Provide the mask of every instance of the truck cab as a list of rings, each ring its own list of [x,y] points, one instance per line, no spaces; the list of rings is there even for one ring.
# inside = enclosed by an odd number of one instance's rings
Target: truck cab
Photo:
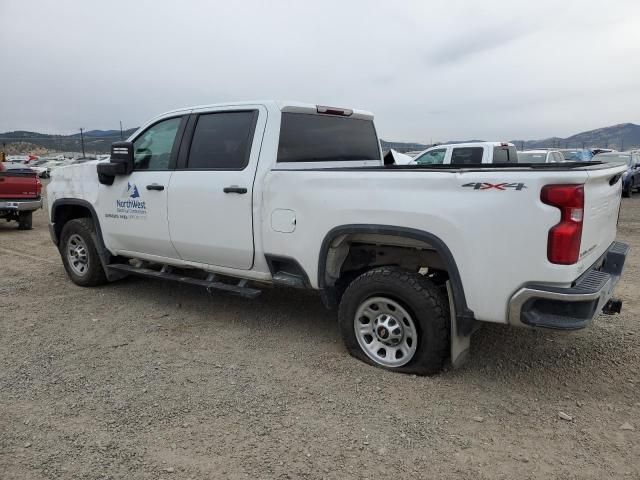
[[[512,143],[502,142],[470,142],[466,143],[437,145],[425,150],[417,155],[411,164],[420,165],[436,165],[440,164],[471,165],[498,163],[517,163],[518,160],[516,148]]]

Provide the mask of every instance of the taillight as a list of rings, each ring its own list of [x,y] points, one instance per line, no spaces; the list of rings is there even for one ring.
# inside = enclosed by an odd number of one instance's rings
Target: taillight
[[[547,185],[542,188],[541,195],[541,202],[556,207],[560,210],[561,214],[560,222],[550,229],[548,236],[548,246],[547,253],[548,259],[551,263],[567,265],[575,264],[579,258],[584,212],[584,189],[582,185]]]

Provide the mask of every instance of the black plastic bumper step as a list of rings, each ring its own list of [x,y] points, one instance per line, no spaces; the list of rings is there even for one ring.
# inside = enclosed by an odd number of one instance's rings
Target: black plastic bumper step
[[[173,273],[169,271],[160,271],[142,267],[137,267],[126,264],[111,264],[106,266],[108,269],[131,274],[151,278],[175,281],[189,284],[204,287],[208,290],[217,290],[236,295],[248,298],[256,298],[261,292],[260,290],[244,286],[227,284],[219,281],[210,281]]]

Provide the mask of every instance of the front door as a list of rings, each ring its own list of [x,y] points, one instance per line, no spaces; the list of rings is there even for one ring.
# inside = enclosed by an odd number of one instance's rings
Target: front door
[[[253,234],[252,201],[253,186],[266,118],[264,107],[255,106],[238,109],[222,109],[193,113],[186,132],[177,167],[171,179],[168,216],[171,240],[182,259],[210,265],[244,269],[252,269],[254,252]]]
[[[126,255],[138,253],[168,258],[179,258],[177,253],[170,240],[167,217],[168,190],[179,145],[178,135],[182,122],[186,121],[186,117],[175,117],[162,120],[150,126],[134,139],[134,169],[130,175],[116,176],[113,185],[100,185],[97,204],[105,243],[110,250]]]

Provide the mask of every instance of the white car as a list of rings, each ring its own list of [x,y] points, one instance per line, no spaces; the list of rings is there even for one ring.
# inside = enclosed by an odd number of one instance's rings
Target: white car
[[[458,165],[472,165],[496,163],[517,163],[517,152],[514,144],[506,142],[468,142],[470,143],[446,144],[434,146],[427,149],[417,155],[410,164],[421,165],[453,164]]]
[[[337,307],[340,330],[349,353],[366,362],[395,371],[422,374],[438,373],[449,356],[456,365],[468,349],[470,336],[479,322],[492,322],[516,326],[568,330],[584,328],[602,311],[619,312],[620,302],[611,299],[629,248],[615,240],[624,165],[580,164],[525,166],[494,164],[384,166],[372,114],[364,111],[288,102],[263,101],[183,108],[155,117],[124,142],[114,143],[110,160],[68,166],[57,171],[47,189],[50,230],[69,278],[79,286],[96,286],[130,274],[200,285],[211,290],[255,298],[262,284],[317,290],[327,307]],[[511,156],[511,146],[487,144],[492,153]]]
[[[565,158],[561,151],[538,149],[536,150],[526,150],[518,152],[518,163],[560,163],[565,162]]]

